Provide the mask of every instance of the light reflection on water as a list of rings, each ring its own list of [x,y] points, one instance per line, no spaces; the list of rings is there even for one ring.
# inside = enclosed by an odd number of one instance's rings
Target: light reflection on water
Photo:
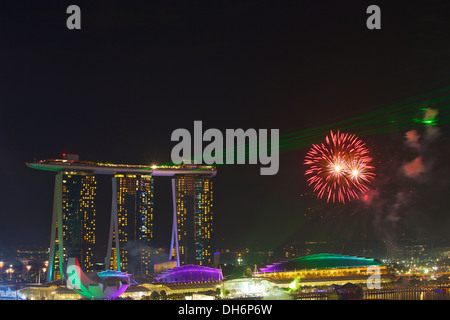
[[[364,294],[364,300],[450,300],[450,291],[446,290],[437,291],[431,290],[422,291],[416,290],[408,290],[396,292],[376,293]],[[316,297],[300,298],[300,300],[330,300],[325,296],[318,296]]]
[[[390,293],[376,294],[372,294],[365,296],[365,299],[371,300],[375,299],[380,300],[450,300],[450,293],[446,292],[435,292],[432,290],[428,291],[420,291],[402,292]]]

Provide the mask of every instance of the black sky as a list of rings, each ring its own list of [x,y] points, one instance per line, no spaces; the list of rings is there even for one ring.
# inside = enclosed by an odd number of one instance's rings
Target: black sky
[[[173,144],[170,139],[171,132],[178,128],[193,129],[193,120],[202,120],[205,128],[279,128],[282,134],[329,123],[348,114],[385,106],[405,98],[449,85],[449,30],[447,1],[424,1],[420,4],[406,1],[323,1],[23,1],[0,3],[0,178],[1,207],[0,243],[48,245],[52,210],[53,174],[28,169],[24,162],[57,157],[63,152],[80,154],[81,160],[97,160],[139,164],[168,162]],[[335,233],[350,234],[343,226],[329,233],[320,222],[311,223],[304,215],[311,206],[321,205],[312,197],[299,196],[310,192],[305,183],[302,163],[306,149],[281,154],[279,173],[275,176],[260,176],[258,165],[221,166],[215,180],[215,208],[217,248],[255,246],[271,248],[291,239],[333,238]],[[432,193],[424,181],[407,187],[417,189],[414,218],[403,214],[402,220],[414,236],[446,234],[450,223],[447,199],[439,195],[449,194],[448,184],[442,180]],[[403,132],[367,138],[385,169],[400,148]],[[448,177],[448,152],[440,152],[439,147],[448,150],[448,128],[443,126],[438,147],[430,146],[441,177]],[[167,181],[158,179],[156,213],[161,222],[170,214],[170,187]],[[382,14],[382,30],[366,29],[366,8],[371,4],[379,4]],[[66,29],[66,7],[71,4],[79,4],[82,16],[82,30]],[[110,210],[108,181],[103,179],[98,211],[99,222],[106,221]],[[161,246],[168,246],[167,224],[160,223],[157,240]],[[345,241],[356,241],[359,235],[351,233]],[[369,216],[367,228],[374,228],[372,220]],[[405,186],[398,183],[394,193]],[[433,207],[425,205],[432,198]]]

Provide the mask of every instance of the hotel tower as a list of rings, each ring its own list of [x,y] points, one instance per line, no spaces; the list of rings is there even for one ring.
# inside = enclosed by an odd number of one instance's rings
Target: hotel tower
[[[121,174],[115,174],[113,180],[114,193],[116,196],[114,200],[117,212],[117,234],[114,228],[110,229],[109,248],[111,256],[109,259],[111,269],[122,271],[135,274],[149,274],[151,269],[151,251],[153,236],[154,180],[151,175]],[[116,242],[116,237],[118,237],[120,252],[119,259],[117,259]]]
[[[177,261],[177,266],[189,264],[211,267],[214,263],[214,259],[212,243],[213,223],[213,185],[212,176],[202,175],[175,175],[172,181],[174,209],[171,251],[172,255]]]
[[[47,275],[49,280],[59,279],[67,263],[69,257],[76,257],[80,263],[80,267],[88,272],[93,271],[94,265],[94,255],[96,219],[95,200],[97,182],[94,175],[90,172],[61,170],[55,177],[55,188],[50,247],[49,256],[49,267]]]
[[[26,164],[32,168],[56,173],[55,179],[54,198],[47,281],[63,278],[67,278],[66,271],[68,258],[77,258],[83,271],[88,272],[93,271],[96,236],[96,215],[95,202],[97,186],[96,174],[111,175],[112,185],[111,216],[109,230],[108,246],[105,260],[105,268],[136,274],[148,275],[153,267],[152,258],[152,243],[154,231],[154,176],[172,177],[172,191],[173,201],[172,216],[173,220],[172,235],[168,260],[176,260],[178,266],[190,264],[210,267],[213,263],[212,241],[213,225],[213,184],[212,179],[216,174],[216,168],[211,166],[173,165],[152,166],[104,163],[80,161],[78,155],[68,155],[61,159],[43,160]]]

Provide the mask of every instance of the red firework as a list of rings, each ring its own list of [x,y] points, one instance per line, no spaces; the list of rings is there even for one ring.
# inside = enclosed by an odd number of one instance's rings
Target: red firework
[[[375,175],[373,172],[374,167],[368,164],[373,160],[369,156],[369,150],[365,147],[365,143],[359,139],[354,135],[337,132],[335,135],[331,130],[330,133],[325,139],[327,143],[313,144],[305,158],[304,164],[308,165],[309,169],[305,173],[305,175],[311,175],[308,179],[308,183],[313,186],[313,190],[317,193],[317,198],[327,197],[327,201],[346,203],[344,202],[357,198],[362,194],[366,193],[369,189],[368,185]]]

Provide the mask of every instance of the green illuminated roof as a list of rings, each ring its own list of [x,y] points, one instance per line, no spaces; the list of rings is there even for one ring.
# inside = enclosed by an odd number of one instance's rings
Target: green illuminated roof
[[[36,163],[27,163],[27,165],[28,167],[40,170],[48,171],[52,171],[57,172],[62,170],[63,168],[47,166],[48,165],[43,165]]]
[[[81,171],[91,172],[95,174],[105,174],[112,175],[118,173],[149,174],[156,176],[173,176],[177,174],[207,175],[211,176],[215,176],[217,170],[214,166],[192,165],[175,165],[171,166],[167,165],[153,165],[149,167],[148,165],[140,165],[118,164],[82,161],[62,159],[51,159],[47,160],[43,160],[30,163],[26,163],[27,166],[34,169],[57,172],[62,170]]]
[[[261,269],[262,272],[280,272],[284,271],[321,269],[334,268],[341,268],[360,267],[382,265],[382,264],[379,260],[370,258],[335,254],[323,253],[313,255],[305,256],[286,261],[279,262]]]
[[[382,265],[382,263],[378,260],[369,258],[335,254],[323,253],[324,254],[319,254],[301,257],[293,259],[294,262],[305,269],[329,268],[352,267]]]

